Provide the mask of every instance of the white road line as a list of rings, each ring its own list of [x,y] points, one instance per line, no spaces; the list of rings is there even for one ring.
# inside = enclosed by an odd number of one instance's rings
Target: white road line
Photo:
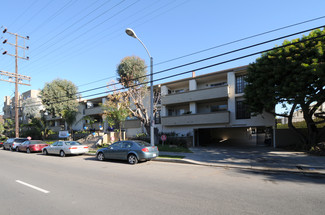
[[[50,191],[45,190],[30,184],[23,182],[19,180],[16,180],[16,182],[24,185],[39,191],[45,193],[50,193]]]

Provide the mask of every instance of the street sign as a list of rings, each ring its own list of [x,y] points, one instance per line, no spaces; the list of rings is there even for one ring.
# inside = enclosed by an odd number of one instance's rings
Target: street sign
[[[162,135],[161,138],[162,141],[166,141],[167,137],[166,135]]]

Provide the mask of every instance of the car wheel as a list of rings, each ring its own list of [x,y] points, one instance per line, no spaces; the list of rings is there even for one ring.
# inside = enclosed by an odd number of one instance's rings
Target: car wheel
[[[62,149],[60,152],[60,156],[63,157],[65,157],[65,153]]]
[[[9,150],[12,151],[13,151],[13,148],[10,146]]]
[[[131,154],[128,156],[128,163],[133,165],[138,163],[138,160],[136,156],[137,155]]]
[[[48,155],[48,153],[46,149],[44,150],[43,151],[43,155]]]
[[[98,152],[97,158],[98,160],[103,161],[105,160],[105,157],[103,153],[101,151],[99,154]]]
[[[28,154],[31,152],[29,148],[27,148],[26,151]]]
[[[16,152],[19,152],[19,148],[17,146],[16,148]]]

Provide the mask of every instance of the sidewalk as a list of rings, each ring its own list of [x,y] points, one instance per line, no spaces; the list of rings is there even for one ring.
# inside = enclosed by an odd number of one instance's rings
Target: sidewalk
[[[229,168],[237,168],[257,170],[278,171],[325,174],[325,156],[315,156],[302,152],[296,152],[279,149],[275,149],[270,147],[217,147],[215,148],[201,147],[189,149],[194,153],[176,153],[160,151],[160,156],[166,155],[183,156],[185,157],[183,159],[159,158],[154,159],[157,161],[170,162],[187,163],[201,165]]]

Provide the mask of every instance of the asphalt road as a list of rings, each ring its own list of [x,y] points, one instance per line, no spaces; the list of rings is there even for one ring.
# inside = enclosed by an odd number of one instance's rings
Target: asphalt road
[[[323,215],[325,210],[325,177],[318,175],[304,175],[287,173],[261,172],[252,172],[239,169],[228,169],[185,164],[169,163],[151,161],[132,166],[124,162],[108,161],[100,162],[90,156],[76,156],[63,158],[56,156],[46,156],[39,154],[27,154],[0,150],[0,215],[37,215],[110,214],[114,215],[121,214],[178,214],[214,214],[230,215],[239,214],[265,214],[269,215],[278,214],[294,214]]]

